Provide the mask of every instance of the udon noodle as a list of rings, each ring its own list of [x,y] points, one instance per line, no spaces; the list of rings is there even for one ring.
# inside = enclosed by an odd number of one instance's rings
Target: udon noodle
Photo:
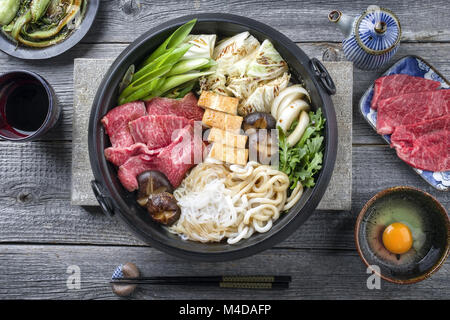
[[[267,232],[283,211],[287,200],[287,190],[289,186],[289,179],[286,174],[266,165],[262,165],[256,162],[249,162],[245,167],[234,165],[228,165],[204,162],[196,166],[183,181],[181,185],[175,190],[174,195],[181,209],[181,215],[179,220],[169,228],[170,232],[178,234],[183,238],[203,242],[218,242],[226,238],[229,244],[233,244],[250,237],[255,232]]]

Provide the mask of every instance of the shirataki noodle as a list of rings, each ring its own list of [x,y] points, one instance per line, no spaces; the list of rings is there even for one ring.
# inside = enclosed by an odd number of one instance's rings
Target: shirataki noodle
[[[181,217],[173,226],[169,227],[169,231],[180,235],[183,239],[204,242],[218,242],[226,238],[229,244],[233,244],[250,237],[254,232],[267,232],[272,226],[273,222],[279,218],[280,212],[284,210],[287,198],[287,190],[289,186],[289,179],[287,175],[266,165],[262,165],[255,162],[249,162],[245,167],[241,166],[205,162],[196,166],[183,181],[180,187],[175,190],[174,195],[181,209]],[[290,199],[295,200],[291,195]]]

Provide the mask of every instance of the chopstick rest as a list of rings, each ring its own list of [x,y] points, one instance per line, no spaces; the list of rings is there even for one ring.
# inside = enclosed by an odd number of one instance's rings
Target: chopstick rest
[[[112,280],[111,287],[112,285],[112,290],[116,295],[121,296],[128,296],[132,294],[135,290],[138,284],[134,283],[114,283],[115,280],[119,280],[125,278],[130,279],[134,279],[139,278],[140,274],[139,270],[135,264],[129,262],[118,266],[114,271],[112,276]]]

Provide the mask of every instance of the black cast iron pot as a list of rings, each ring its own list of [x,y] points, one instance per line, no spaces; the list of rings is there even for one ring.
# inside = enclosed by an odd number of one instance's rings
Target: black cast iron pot
[[[142,239],[157,249],[182,258],[205,261],[223,261],[245,257],[269,248],[288,237],[312,214],[324,194],[333,171],[337,148],[337,128],[336,117],[330,95],[335,93],[334,84],[323,65],[316,59],[311,59],[295,44],[285,36],[272,28],[254,20],[239,16],[226,14],[200,14],[178,18],[165,23],[145,33],[124,50],[111,66],[98,89],[92,108],[89,127],[89,145],[90,161],[95,179],[92,183],[94,192],[104,212],[110,215],[116,214]],[[136,195],[125,190],[118,179],[116,168],[105,159],[103,150],[111,145],[100,120],[109,110],[116,106],[119,83],[131,64],[139,64],[165,40],[175,29],[194,18],[199,19],[191,33],[196,34],[216,34],[220,37],[228,37],[247,30],[259,40],[269,39],[288,64],[293,78],[301,79],[311,96],[313,108],[321,108],[326,119],[324,160],[322,169],[318,175],[315,188],[307,189],[297,204],[279,219],[268,232],[260,234],[256,233],[249,238],[231,246],[225,242],[207,244],[183,240],[179,237],[170,233],[151,219],[146,211],[137,204]]]

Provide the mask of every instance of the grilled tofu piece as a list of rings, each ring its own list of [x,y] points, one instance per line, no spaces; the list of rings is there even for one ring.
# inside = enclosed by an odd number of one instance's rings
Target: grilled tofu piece
[[[236,164],[246,166],[248,159],[248,149],[236,148],[231,147],[220,143],[214,143],[211,150],[209,155],[214,159],[233,164]]]
[[[217,128],[212,128],[209,133],[208,140],[210,142],[214,142],[223,144],[231,147],[240,148],[245,148],[248,137],[249,136],[237,134],[227,131],[222,130]]]
[[[203,91],[198,101],[198,106],[209,109],[211,109],[234,115],[237,115],[237,108],[239,103],[239,99],[234,97],[230,97],[222,95],[209,91]]]
[[[243,117],[229,114],[214,110],[210,109],[206,109],[202,119],[203,123],[208,126],[218,128],[226,131],[237,132],[240,130],[243,121]]]

